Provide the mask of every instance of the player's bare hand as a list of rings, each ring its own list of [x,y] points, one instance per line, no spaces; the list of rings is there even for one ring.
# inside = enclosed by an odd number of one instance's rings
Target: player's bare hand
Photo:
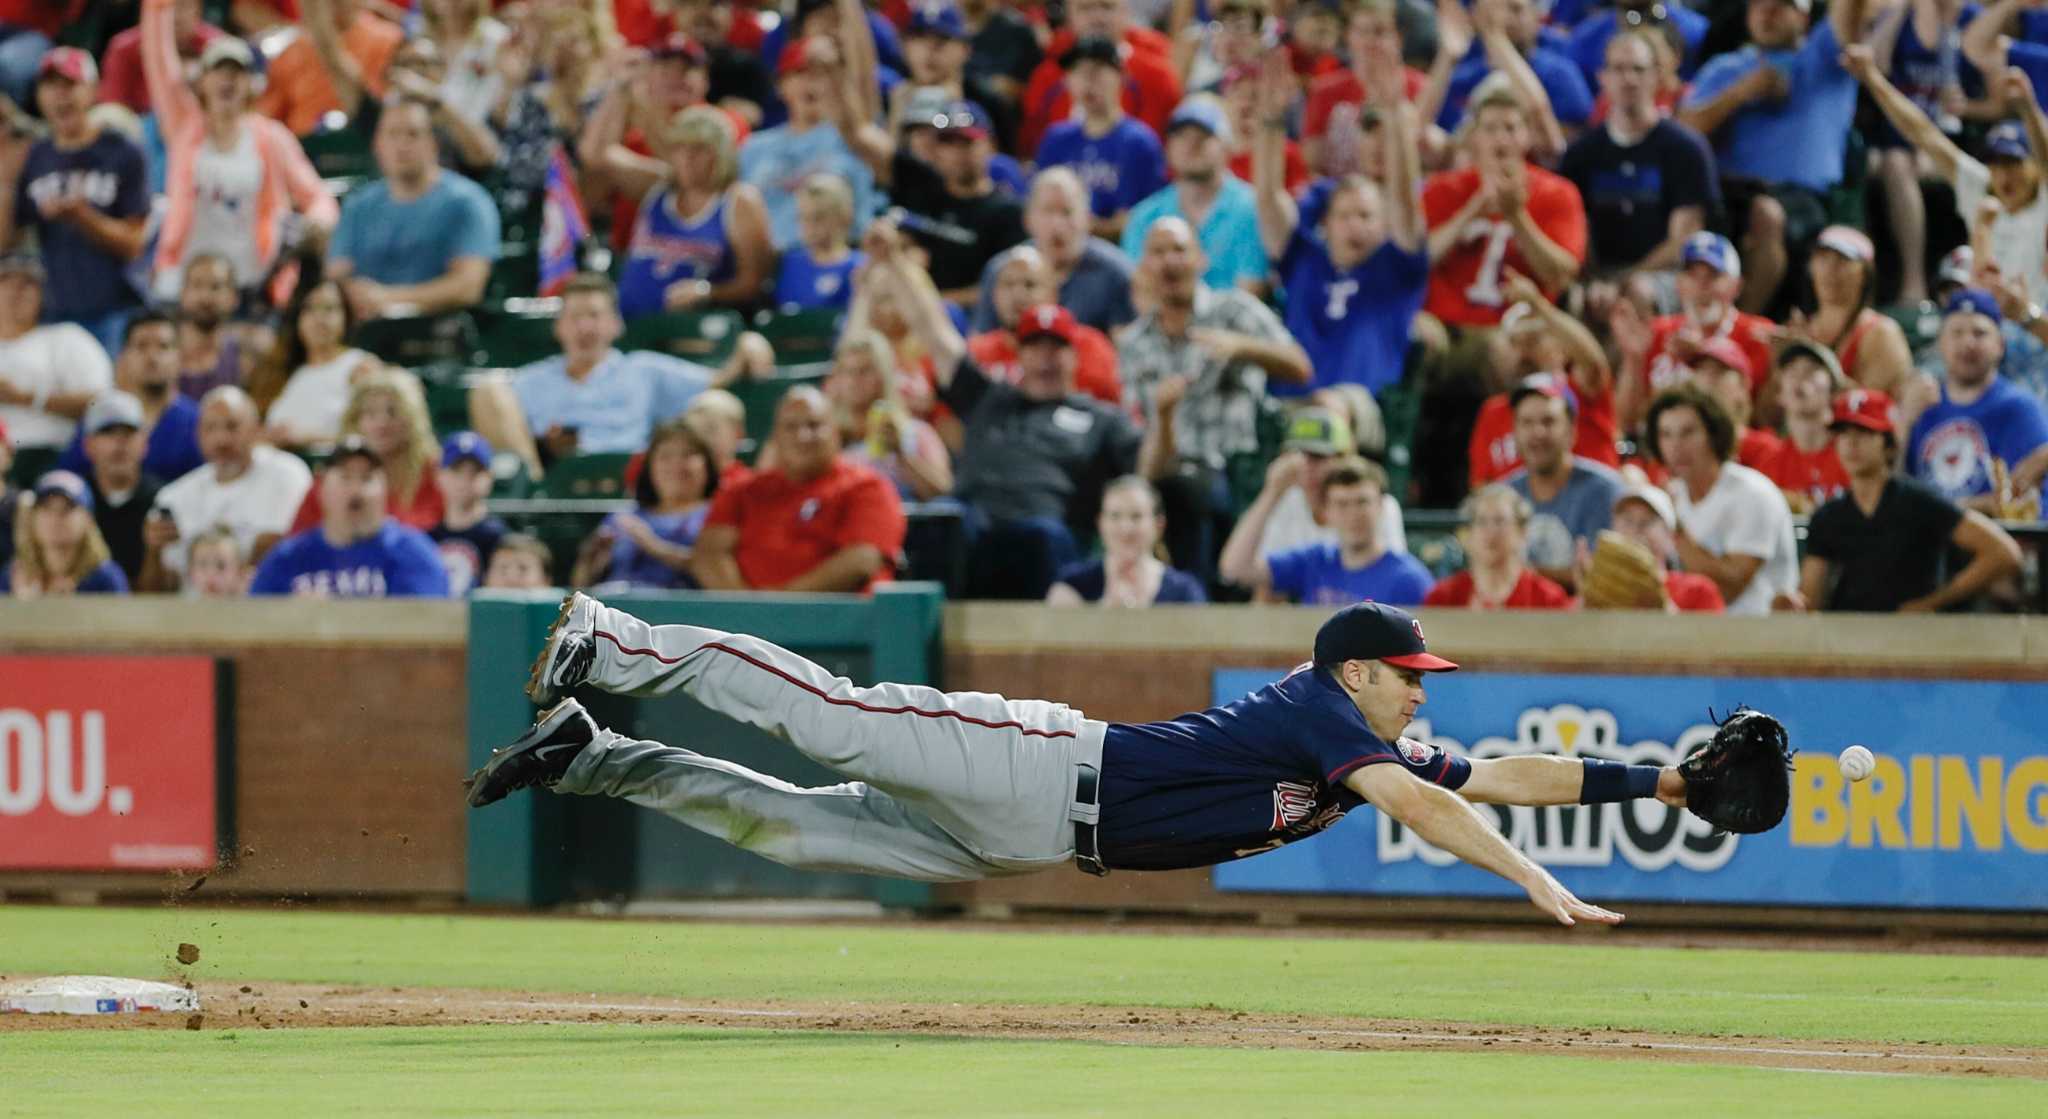
[[[1622,923],[1624,915],[1582,902],[1546,872],[1537,869],[1536,877],[1525,885],[1533,905],[1552,916],[1565,926],[1575,926],[1580,920],[1611,925]]]

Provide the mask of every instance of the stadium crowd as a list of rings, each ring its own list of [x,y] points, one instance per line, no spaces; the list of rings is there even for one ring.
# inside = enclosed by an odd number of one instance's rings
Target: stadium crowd
[[[7,593],[382,596],[553,586],[862,591],[917,567],[918,549],[952,548],[968,596],[1128,606],[1221,599],[1547,609],[1603,606],[1739,613],[2023,608],[2022,565],[2048,475],[2048,9],[2026,0],[1553,0],[794,0],[0,0],[0,580]],[[587,532],[553,542],[507,524],[588,484]],[[1454,510],[1459,531],[1410,542],[1414,510]],[[1615,569],[1650,572],[1647,592],[1614,596]]]

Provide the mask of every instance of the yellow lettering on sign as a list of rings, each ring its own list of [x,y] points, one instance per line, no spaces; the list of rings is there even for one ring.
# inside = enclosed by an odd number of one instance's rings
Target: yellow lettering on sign
[[[2015,843],[2021,850],[2034,853],[2048,852],[2048,758],[2034,757],[2019,762],[2008,776],[2004,796],[2004,806],[2006,823]]]
[[[1943,755],[1939,760],[1938,813],[1939,845],[1942,850],[1960,850],[1962,822],[1968,821],[1976,848],[1985,851],[2000,850],[2003,844],[1999,797],[2004,760],[1996,757],[1980,758],[1981,783],[1972,775],[1967,758]]]
[[[1886,848],[1905,848],[1908,842],[1899,818],[1907,793],[1904,768],[1890,755],[1875,755],[1875,768],[1871,777],[1849,785],[1848,815],[1848,845],[1855,848],[1868,848],[1875,842]]]
[[[1918,851],[1932,848],[1935,841],[1935,757],[1928,755],[1915,755],[1908,760],[1911,777],[1910,826],[1911,846]]]
[[[1791,843],[1796,846],[1832,846],[1841,842],[1848,830],[1848,815],[1843,806],[1844,779],[1834,758],[1824,754],[1800,753],[1795,755],[1795,768],[1792,784],[1791,823]]]

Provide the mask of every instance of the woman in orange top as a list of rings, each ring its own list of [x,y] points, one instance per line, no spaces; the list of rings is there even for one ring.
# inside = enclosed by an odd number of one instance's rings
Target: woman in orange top
[[[245,291],[265,282],[284,248],[286,219],[295,209],[316,225],[331,229],[340,212],[294,136],[286,127],[251,110],[253,54],[245,41],[225,36],[210,42],[200,57],[200,75],[194,86],[185,83],[176,47],[172,0],[145,0],[140,27],[144,74],[168,153],[167,210],[159,235],[153,288],[159,299],[174,299],[182,285],[183,263],[201,254],[218,254],[232,263],[236,285]]]

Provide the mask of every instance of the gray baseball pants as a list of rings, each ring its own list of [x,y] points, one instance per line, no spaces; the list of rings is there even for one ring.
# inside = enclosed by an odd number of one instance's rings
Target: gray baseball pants
[[[863,688],[769,642],[750,636],[685,625],[652,626],[622,611],[599,605],[595,615],[597,653],[588,682],[609,692],[650,698],[680,690],[712,710],[778,736],[812,759],[854,780],[826,787],[804,788],[694,751],[601,730],[555,786],[557,792],[618,797],[664,813],[705,833],[793,868],[870,873],[926,881],[961,881],[1041,871],[1074,859],[1074,819],[1093,812],[1075,805],[1078,765],[1100,766],[1104,725],[1060,704],[888,683]]]

